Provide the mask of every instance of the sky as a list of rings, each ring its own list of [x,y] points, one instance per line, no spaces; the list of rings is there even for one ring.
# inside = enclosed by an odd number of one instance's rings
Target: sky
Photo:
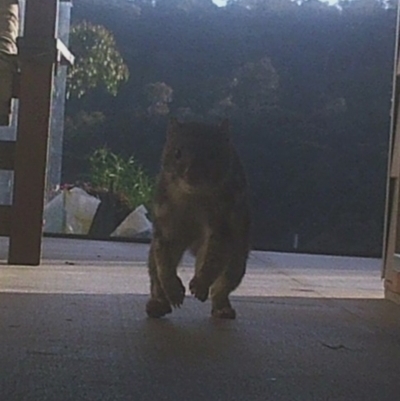
[[[213,0],[214,3],[219,6],[225,6],[228,0]],[[321,1],[328,2],[329,4],[333,4],[337,2],[336,0],[323,0]]]

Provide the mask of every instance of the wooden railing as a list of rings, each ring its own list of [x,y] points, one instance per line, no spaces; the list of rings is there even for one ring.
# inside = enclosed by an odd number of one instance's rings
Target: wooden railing
[[[16,95],[19,99],[17,138],[16,142],[8,141],[0,141],[0,169],[14,171],[14,188],[12,206],[0,206],[0,235],[10,236],[8,260],[8,264],[29,265],[40,265],[43,222],[43,215],[47,158],[53,82],[56,65],[61,60],[68,63],[73,62],[73,57],[66,47],[56,38],[56,34],[59,0],[26,0],[24,35],[18,42],[18,61],[20,68],[20,73],[18,77],[18,91]]]

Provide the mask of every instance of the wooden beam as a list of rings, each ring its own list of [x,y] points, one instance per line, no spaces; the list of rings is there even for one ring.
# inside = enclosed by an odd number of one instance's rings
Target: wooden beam
[[[56,30],[58,10],[58,0],[26,0],[24,35],[24,45],[19,54],[21,65],[18,124],[14,172],[14,192],[11,219],[9,256],[8,260],[9,264],[40,265],[42,235],[45,182],[53,82],[55,62],[49,55],[54,54],[53,43],[56,36]],[[43,40],[49,45],[43,54],[43,46],[37,44]]]
[[[10,231],[11,211],[11,206],[7,205],[0,205],[0,236],[9,236]]]
[[[14,168],[15,150],[15,141],[8,141],[0,140],[0,170],[13,170]]]
[[[74,64],[75,57],[60,39],[56,38],[42,37],[37,36],[34,45],[27,37],[21,37],[17,40],[19,52],[24,54],[29,57],[34,57],[38,55],[44,60],[45,59],[52,60],[56,63],[69,66]]]

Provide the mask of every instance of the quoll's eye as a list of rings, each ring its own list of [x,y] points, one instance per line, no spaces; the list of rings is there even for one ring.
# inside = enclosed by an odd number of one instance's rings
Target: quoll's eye
[[[180,149],[176,149],[174,153],[174,155],[177,160],[181,159],[182,155],[182,153]]]

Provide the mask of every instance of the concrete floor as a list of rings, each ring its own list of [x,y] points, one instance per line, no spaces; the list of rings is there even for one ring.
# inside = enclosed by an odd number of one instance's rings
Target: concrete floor
[[[43,264],[39,267],[13,267],[6,265],[7,240],[0,237],[0,401],[119,400],[150,401],[200,400],[211,401],[256,401],[260,400],[283,401],[370,401],[399,400],[400,389],[400,307],[383,300],[379,260],[255,252],[251,255],[247,276],[233,298],[238,317],[236,321],[215,321],[209,317],[209,302],[203,304],[187,296],[184,305],[166,319],[148,320],[143,312],[149,289],[145,262],[148,247],[144,245],[71,240],[45,239]],[[191,257],[185,257],[181,271],[182,280],[187,283],[193,273]]]

